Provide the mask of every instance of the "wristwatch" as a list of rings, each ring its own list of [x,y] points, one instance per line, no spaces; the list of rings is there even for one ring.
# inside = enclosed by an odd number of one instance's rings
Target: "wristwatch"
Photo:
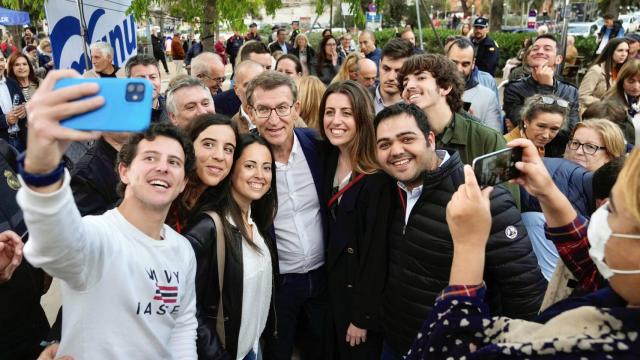
[[[60,163],[55,169],[50,172],[46,174],[34,174],[27,172],[24,168],[24,163],[26,155],[26,151],[20,154],[17,159],[18,163],[18,172],[21,177],[26,184],[36,187],[42,187],[50,185],[55,183],[61,179],[64,173],[64,163],[62,160]]]

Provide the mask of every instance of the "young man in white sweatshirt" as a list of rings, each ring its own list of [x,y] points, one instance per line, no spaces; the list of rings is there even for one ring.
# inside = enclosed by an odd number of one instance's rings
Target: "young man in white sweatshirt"
[[[60,120],[101,107],[105,100],[101,97],[80,98],[97,94],[98,84],[86,84],[53,90],[56,81],[65,77],[80,77],[73,70],[50,72],[28,105],[28,152],[19,162],[21,188],[17,196],[31,238],[23,252],[33,265],[62,280],[63,316],[62,338],[58,354],[71,355],[75,359],[196,359],[195,278],[196,264],[193,252],[188,242],[164,223],[171,203],[186,186],[186,173],[194,169],[194,154],[190,141],[170,124],[157,124],[142,134],[134,134],[119,153],[118,166],[123,200],[118,207],[99,216],[80,217],[69,186],[70,176],[60,162],[69,142],[97,138],[100,134],[67,129],[59,125]]]

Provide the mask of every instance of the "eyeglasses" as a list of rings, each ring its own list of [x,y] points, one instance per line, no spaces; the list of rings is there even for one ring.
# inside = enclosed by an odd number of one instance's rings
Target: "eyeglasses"
[[[281,117],[287,116],[291,113],[291,109],[293,106],[293,104],[289,105],[285,104],[281,104],[274,108],[263,106],[253,107],[253,109],[259,118],[269,118],[274,110],[278,116],[283,116]]]
[[[597,151],[606,149],[606,147],[602,146],[600,146],[588,143],[582,143],[576,140],[570,140],[567,145],[569,149],[577,151],[580,147],[584,147],[583,148],[584,153],[591,155],[594,155]]]
[[[196,77],[201,80],[204,78],[214,81],[218,83],[223,83],[226,79],[226,77],[225,76],[221,77],[213,78],[209,76],[205,73],[203,73],[196,75]]]
[[[569,102],[563,99],[556,99],[552,97],[548,96],[541,96],[540,99],[541,102],[546,105],[551,105],[556,104],[561,107],[564,108],[568,108],[569,106]]]

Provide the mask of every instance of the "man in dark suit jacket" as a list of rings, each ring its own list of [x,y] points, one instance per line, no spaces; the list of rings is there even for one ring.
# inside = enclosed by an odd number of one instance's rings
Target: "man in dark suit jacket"
[[[0,55],[0,137],[6,141],[20,152],[24,151],[26,147],[27,130],[26,121],[25,99],[18,83],[14,80],[5,76],[6,60],[2,54]]]
[[[268,71],[260,74],[249,83],[245,94],[250,110],[250,115],[259,133],[272,147],[276,165],[276,189],[278,196],[278,208],[274,223],[274,230],[279,261],[279,275],[275,282],[281,285],[276,289],[277,337],[269,334],[265,351],[266,357],[279,360],[291,359],[298,322],[305,324],[303,343],[301,347],[301,357],[307,359],[326,359],[324,340],[327,301],[326,297],[325,244],[326,213],[321,205],[323,177],[322,167],[324,163],[320,149],[321,140],[315,131],[308,129],[293,128],[299,107],[296,85],[290,77],[279,72]]]
[[[293,49],[290,44],[286,42],[286,29],[280,28],[277,32],[277,40],[269,45],[269,50],[272,55],[276,51],[280,51],[284,54],[289,54]]]

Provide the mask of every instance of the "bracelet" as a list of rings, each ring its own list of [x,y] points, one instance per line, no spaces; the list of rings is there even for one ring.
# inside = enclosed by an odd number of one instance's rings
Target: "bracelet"
[[[50,185],[55,183],[61,179],[64,173],[64,163],[62,160],[60,163],[55,169],[50,172],[46,174],[34,174],[27,172],[24,168],[24,163],[26,155],[26,151],[20,154],[17,159],[18,163],[18,172],[26,184],[36,187],[42,187]]]

